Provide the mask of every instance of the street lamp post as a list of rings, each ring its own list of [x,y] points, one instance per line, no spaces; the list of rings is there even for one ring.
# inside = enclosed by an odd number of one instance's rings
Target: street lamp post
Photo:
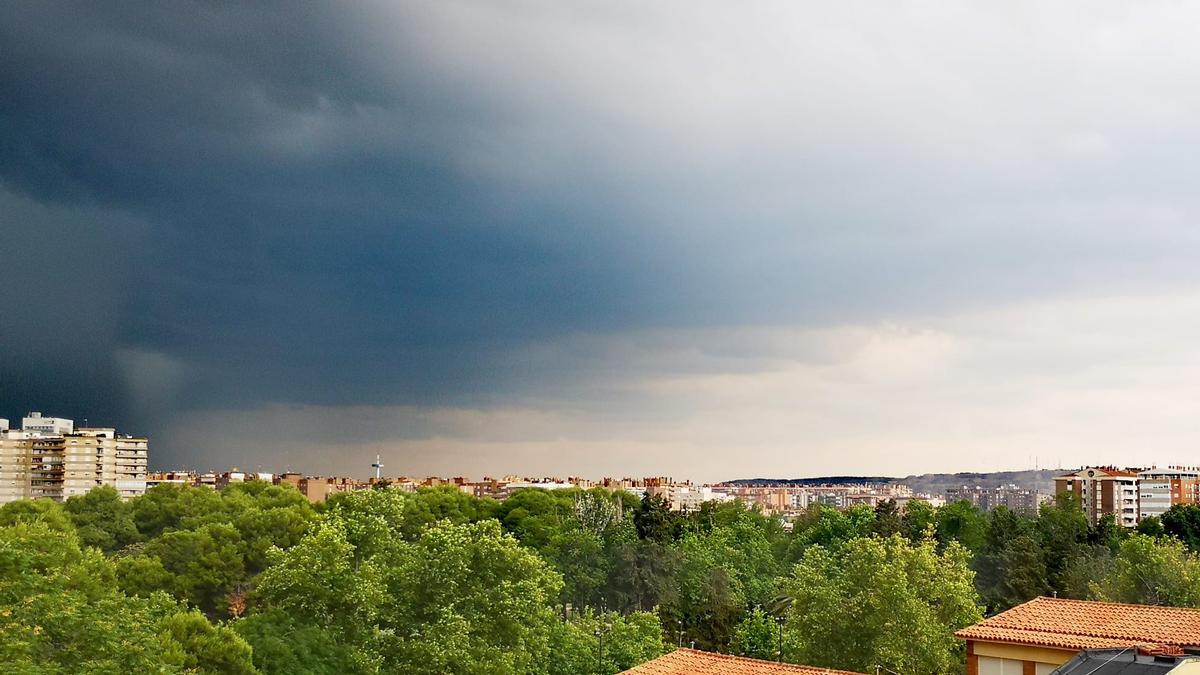
[[[598,640],[597,673],[604,673],[603,654],[603,642],[604,630],[602,626],[595,628],[594,634]]]
[[[778,629],[778,647],[777,654],[779,663],[782,663],[782,630],[784,622],[784,618],[778,615],[775,619]]]

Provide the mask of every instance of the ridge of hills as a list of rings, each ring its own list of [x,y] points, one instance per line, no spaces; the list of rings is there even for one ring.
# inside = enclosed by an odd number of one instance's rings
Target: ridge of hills
[[[754,478],[725,481],[719,485],[745,487],[749,486],[770,487],[799,486],[812,486],[828,484],[904,484],[910,486],[915,492],[942,495],[950,488],[967,486],[998,487],[1013,484],[1019,487],[1047,492],[1053,492],[1053,478],[1068,471],[1067,469],[1036,469],[1026,470],[987,472],[931,473],[899,477],[865,476],[848,475],[795,478]]]

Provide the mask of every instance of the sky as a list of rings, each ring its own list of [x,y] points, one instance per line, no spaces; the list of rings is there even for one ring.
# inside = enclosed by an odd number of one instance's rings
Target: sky
[[[32,409],[150,436],[153,468],[300,470],[312,474],[367,475],[377,453],[392,475],[664,475],[710,481],[743,477],[979,471],[1092,464],[1200,464],[1200,172],[1200,48],[1193,39],[1200,8],[1173,2],[657,2],[57,3],[0,4],[0,416],[16,420]]]

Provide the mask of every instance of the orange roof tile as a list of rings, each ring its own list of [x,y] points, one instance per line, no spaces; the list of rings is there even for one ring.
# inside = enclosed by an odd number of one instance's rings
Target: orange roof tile
[[[1135,646],[1150,648],[1165,646],[1200,646],[1200,610],[1157,606],[1098,602],[1039,597],[957,632],[956,636],[963,639],[1024,644],[1075,650]]]
[[[691,649],[681,648],[623,672],[629,675],[829,675],[861,675],[853,673],[822,668],[790,664],[702,651]]]

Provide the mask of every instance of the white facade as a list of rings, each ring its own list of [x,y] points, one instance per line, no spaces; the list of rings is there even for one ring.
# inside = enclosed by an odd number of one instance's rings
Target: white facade
[[[143,494],[145,490],[148,455],[146,439],[120,435],[112,428],[75,428],[71,420],[44,417],[39,413],[32,413],[23,420],[22,430],[0,430],[0,503],[29,498],[47,498],[59,501],[85,494],[97,486],[112,486],[126,499]]]
[[[1200,480],[1200,470],[1189,468],[1185,469],[1152,469],[1139,472],[1139,518],[1160,517],[1174,504],[1194,502],[1196,496],[1197,484]]]
[[[978,656],[978,675],[1024,675],[1026,661],[985,656]],[[1037,675],[1049,675],[1057,669],[1054,664],[1031,662],[1034,666],[1033,672]]]
[[[74,429],[73,421],[68,419],[48,417],[44,417],[41,412],[32,412],[22,420],[22,430],[33,433],[38,433],[48,436],[58,436],[72,433]]]

